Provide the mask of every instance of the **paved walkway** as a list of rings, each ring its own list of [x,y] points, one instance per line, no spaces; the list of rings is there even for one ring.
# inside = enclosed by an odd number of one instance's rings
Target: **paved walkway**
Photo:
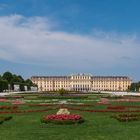
[[[35,93],[39,91],[18,91],[20,92],[1,92],[0,95],[1,96],[9,95],[21,93],[34,93],[35,92]]]
[[[100,91],[100,93],[107,93],[113,95],[120,96],[127,95],[140,96],[140,92],[118,92],[104,91]],[[6,92],[0,93],[0,96],[10,95],[14,94],[23,93],[28,93],[39,92],[37,91],[22,91],[18,92]],[[94,91],[96,93],[99,91]]]
[[[140,92],[119,92],[105,91],[100,91],[100,93],[106,93],[118,96],[128,95],[139,96],[140,96]]]

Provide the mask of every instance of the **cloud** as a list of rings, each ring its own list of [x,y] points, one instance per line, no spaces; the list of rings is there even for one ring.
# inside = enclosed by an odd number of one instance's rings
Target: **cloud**
[[[90,69],[94,67],[111,67],[119,65],[130,67],[132,66],[135,67],[139,66],[139,61],[140,57],[139,54],[140,50],[139,43],[139,39],[134,35],[127,35],[116,33],[108,33],[99,31],[94,31],[92,35],[86,35],[74,34],[62,31],[55,31],[54,28],[55,24],[46,17],[24,17],[20,15],[12,15],[8,16],[1,16],[0,19],[0,59],[9,60],[7,61],[29,64],[41,65],[49,67],[77,68],[81,69],[85,67]],[[131,63],[129,62],[131,58]]]

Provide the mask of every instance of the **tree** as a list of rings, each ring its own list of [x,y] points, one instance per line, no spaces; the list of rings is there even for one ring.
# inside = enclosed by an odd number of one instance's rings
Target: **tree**
[[[134,91],[138,92],[140,88],[140,82],[136,83],[132,83],[130,87],[129,86],[129,91],[133,91],[136,92]]]
[[[26,79],[25,82],[27,86],[27,89],[30,90],[31,90],[31,86],[36,86],[30,79]]]
[[[62,88],[58,90],[58,93],[62,96],[68,92],[64,89]]]
[[[18,77],[21,83],[24,83],[24,80],[22,76],[20,75],[18,75]]]
[[[8,81],[9,84],[13,78],[13,77],[12,73],[8,72],[5,72],[2,77],[3,79]]]
[[[0,92],[4,92],[3,91],[8,89],[8,82],[5,80],[0,80]]]
[[[20,91],[25,91],[25,87],[24,89],[25,84],[24,83],[20,83]]]
[[[27,89],[30,90],[31,90],[31,86],[33,86],[37,87],[37,85],[33,84],[31,80],[30,79],[24,80],[24,78],[20,75],[12,74],[12,73],[8,71],[4,73],[2,77],[0,74],[0,80],[4,80],[7,81],[8,85],[9,85],[11,90],[14,90],[14,86],[15,84],[20,86],[20,90],[23,91],[25,90],[25,86],[27,86]],[[1,90],[3,90],[3,85],[1,85]]]
[[[13,77],[10,83],[12,91],[13,89],[14,91],[14,85],[16,84],[21,85],[19,84],[23,82],[21,80],[17,75],[13,74]]]
[[[31,87],[33,85],[32,81],[30,79],[26,79],[28,80],[25,80],[25,83],[30,85]]]
[[[22,82],[22,81],[17,75],[13,74],[12,82]]]

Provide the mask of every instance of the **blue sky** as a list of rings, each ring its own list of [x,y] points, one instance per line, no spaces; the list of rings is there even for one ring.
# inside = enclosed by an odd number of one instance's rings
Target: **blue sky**
[[[139,54],[140,50],[140,8],[139,10],[140,0],[58,0],[5,0],[0,0],[0,71],[1,75],[5,71],[10,71],[22,75],[27,78],[33,75],[60,75],[83,72],[90,73],[94,75],[127,75],[135,81],[139,81],[140,79],[139,70],[140,72],[140,66],[139,62],[140,58]]]
[[[92,29],[96,28],[95,29],[107,31],[113,31],[122,32],[133,33],[140,31],[139,26],[140,22],[139,15],[139,7],[140,1],[138,0],[84,0],[32,0],[20,0],[22,1],[16,0],[1,0],[1,6],[4,8],[1,8],[0,14],[1,16],[6,15],[16,14],[23,15],[27,17],[36,16],[46,17],[51,19],[58,23],[60,25],[58,29],[58,30],[62,30],[81,33],[90,33]]]

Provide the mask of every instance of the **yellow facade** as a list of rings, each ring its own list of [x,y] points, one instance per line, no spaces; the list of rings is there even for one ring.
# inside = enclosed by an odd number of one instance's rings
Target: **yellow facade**
[[[31,78],[32,82],[38,85],[39,92],[40,91],[54,91],[58,90],[62,88],[67,90],[76,91],[126,91],[131,84],[132,82],[129,77],[123,76],[94,76],[87,74],[74,74],[76,75],[66,76],[32,76]]]

